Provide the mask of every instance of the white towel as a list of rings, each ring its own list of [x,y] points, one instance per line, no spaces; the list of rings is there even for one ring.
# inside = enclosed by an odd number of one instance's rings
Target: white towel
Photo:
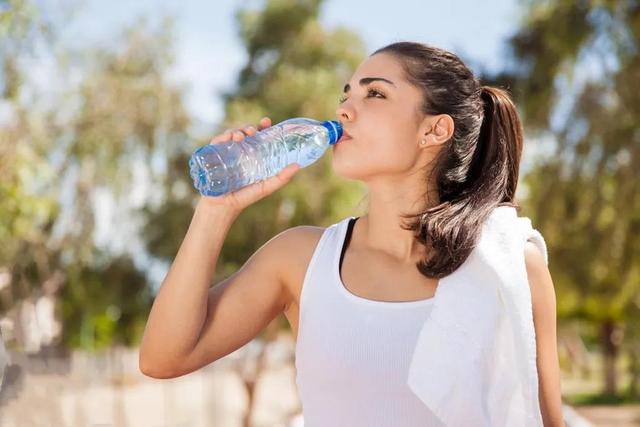
[[[543,426],[538,398],[538,376],[536,362],[536,348],[531,299],[524,257],[525,242],[530,239],[538,246],[548,264],[547,248],[542,235],[532,227],[530,218],[518,216],[514,207],[500,206],[495,208],[483,225],[480,240],[467,259],[455,272],[441,279],[436,291],[431,315],[423,325],[412,357],[407,383],[411,389],[448,427],[503,426],[534,427]]]

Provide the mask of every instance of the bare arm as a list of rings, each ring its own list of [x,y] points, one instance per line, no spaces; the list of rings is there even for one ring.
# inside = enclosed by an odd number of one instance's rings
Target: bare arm
[[[533,242],[525,242],[525,261],[532,298],[534,323],[536,336],[537,360],[537,365],[539,381],[539,398],[543,420],[545,427],[564,427],[560,381],[560,373],[557,349],[556,316],[556,300],[554,287],[550,273],[544,259],[543,255]]]
[[[153,303],[142,340],[139,356],[140,370],[147,375],[154,376],[169,372],[182,361],[194,348],[203,325],[207,310],[207,296],[219,254],[226,236],[237,215],[235,211],[216,206],[208,206],[205,199],[201,198],[196,208],[186,235]]]
[[[174,378],[194,371],[231,353],[249,342],[278,315],[283,312],[290,299],[285,283],[284,265],[294,257],[304,235],[304,225],[283,231],[260,247],[236,273],[210,288],[204,285],[191,291],[183,278],[172,286],[170,281],[165,286],[171,290],[159,296],[156,301],[145,334],[147,345],[141,352],[141,370],[147,375],[156,378]],[[186,293],[190,294],[191,307],[186,303],[180,302]],[[200,248],[193,246],[191,250],[206,250],[207,243],[203,242]],[[197,269],[192,260],[187,267],[191,270]],[[213,245],[216,254],[221,247]],[[190,259],[186,248],[184,259]],[[169,329],[170,322],[177,324]]]
[[[154,301],[145,329],[139,353],[139,367],[144,374],[157,378],[170,378],[182,375],[214,361],[234,350],[251,339],[279,312],[284,298],[277,263],[279,249],[267,251],[265,247],[276,246],[266,244],[249,259],[243,268],[226,280],[210,289],[210,285],[224,240],[235,219],[244,208],[269,195],[290,181],[300,167],[294,164],[286,167],[275,175],[222,196],[200,198],[187,233]],[[212,139],[212,144],[231,141],[240,142],[246,137],[270,126],[270,118],[264,117],[257,128],[249,125],[238,131],[228,130]]]

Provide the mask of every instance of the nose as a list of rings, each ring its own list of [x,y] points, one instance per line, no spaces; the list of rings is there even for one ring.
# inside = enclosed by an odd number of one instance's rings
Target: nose
[[[345,101],[337,107],[336,111],[336,115],[339,120],[342,121],[350,121],[354,119],[354,111],[347,105],[348,101]]]

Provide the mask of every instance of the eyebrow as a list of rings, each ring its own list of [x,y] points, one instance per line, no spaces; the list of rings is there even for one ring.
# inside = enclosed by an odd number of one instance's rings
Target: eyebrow
[[[394,86],[395,88],[395,84],[391,81],[387,79],[380,77],[367,77],[360,79],[359,84],[360,86],[364,86],[374,81],[382,81],[390,84]],[[351,88],[349,84],[348,83],[344,86],[343,91],[343,93],[349,92]]]

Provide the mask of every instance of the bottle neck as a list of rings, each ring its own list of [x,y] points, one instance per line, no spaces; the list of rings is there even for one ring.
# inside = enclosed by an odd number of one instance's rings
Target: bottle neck
[[[329,134],[329,144],[334,145],[342,136],[343,132],[342,125],[337,121],[328,120],[321,123],[328,130]]]

